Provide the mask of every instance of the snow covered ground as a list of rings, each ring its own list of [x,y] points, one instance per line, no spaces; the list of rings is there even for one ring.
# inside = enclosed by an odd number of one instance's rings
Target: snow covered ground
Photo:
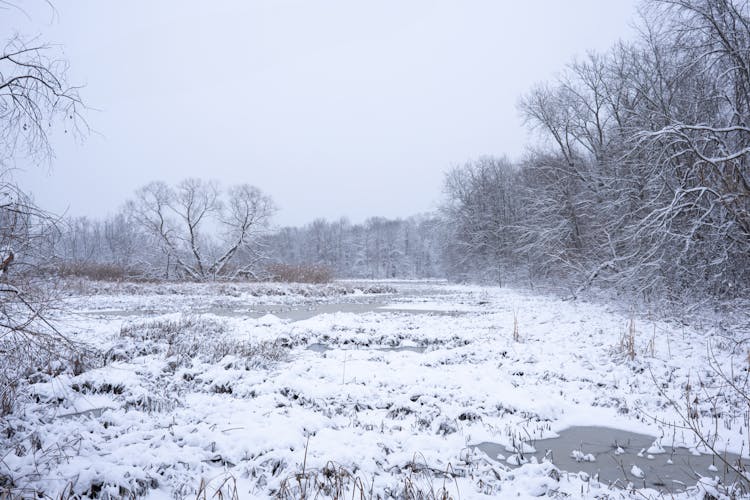
[[[562,300],[509,289],[450,285],[442,282],[344,283],[326,286],[242,285],[80,285],[54,320],[62,331],[90,345],[97,353],[89,361],[94,367],[78,375],[44,367],[30,377],[29,400],[3,421],[0,487],[33,488],[55,498],[64,492],[95,496],[131,494],[148,498],[194,498],[200,493],[238,493],[239,498],[347,493],[358,496],[447,495],[460,498],[561,496],[611,498],[631,495],[642,483],[636,464],[627,464],[616,487],[577,471],[559,471],[550,463],[534,458],[520,467],[513,467],[535,444],[573,426],[605,426],[654,436],[653,450],[673,445],[705,450],[691,433],[668,426],[682,421],[667,397],[684,406],[688,389],[694,416],[717,449],[748,456],[748,404],[710,368],[710,355],[731,379],[743,384],[748,372],[748,346],[707,319],[699,326],[664,320],[646,311],[623,313],[627,308]],[[719,492],[721,476],[707,469],[679,497],[702,498],[704,492]],[[510,450],[501,462],[470,445],[494,442]],[[283,315],[296,308],[309,312],[299,322]],[[657,497],[660,491],[640,488],[636,496]]]

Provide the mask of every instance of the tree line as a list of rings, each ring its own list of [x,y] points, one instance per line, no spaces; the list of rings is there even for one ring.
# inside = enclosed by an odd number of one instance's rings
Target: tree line
[[[574,295],[591,286],[612,288],[633,294],[674,297],[697,293],[720,297],[745,295],[750,287],[750,24],[749,2],[733,0],[655,0],[643,3],[638,38],[571,62],[555,79],[534,86],[520,99],[519,109],[525,123],[537,137],[520,160],[484,156],[453,168],[444,177],[444,202],[435,213],[404,219],[371,218],[363,223],[317,220],[303,227],[272,228],[273,200],[249,184],[224,190],[211,181],[188,179],[174,186],[156,182],[141,188],[118,214],[105,220],[75,219],[66,222],[50,247],[59,269],[72,273],[94,266],[100,274],[175,279],[268,278],[269,264],[324,266],[336,277],[398,278],[433,277],[521,284],[552,283],[568,287]]]
[[[313,264],[331,269],[336,277],[381,279],[388,278],[430,278],[443,277],[440,237],[443,228],[439,219],[433,215],[423,215],[400,219],[389,219],[381,217],[372,217],[360,224],[352,224],[345,218],[334,221],[318,219],[303,227],[284,227],[275,232],[268,240],[269,253],[276,261],[297,265]]]
[[[313,273],[316,277],[363,278],[431,278],[443,276],[438,238],[441,221],[429,215],[397,219],[373,217],[360,224],[352,224],[345,218],[330,222],[320,218],[303,227],[272,228],[271,218],[276,209],[271,199],[255,187],[244,185],[221,190],[217,183],[196,179],[186,179],[173,187],[161,182],[151,183],[137,190],[134,197],[116,214],[102,219],[79,217],[64,220],[60,230],[47,240],[50,246],[48,254],[56,256],[47,263],[48,272],[102,279],[156,279],[201,281],[219,279],[285,279],[284,266],[297,269],[298,278],[316,269],[325,273]]]

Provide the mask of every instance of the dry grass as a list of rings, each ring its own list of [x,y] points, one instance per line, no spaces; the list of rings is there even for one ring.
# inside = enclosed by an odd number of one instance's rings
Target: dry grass
[[[31,476],[13,478],[4,475],[0,471],[0,500],[15,499],[76,500],[86,498],[115,499],[132,499],[141,498],[149,492],[159,486],[158,480],[146,474],[141,477],[132,477],[121,483],[105,483],[95,478],[90,478],[84,483],[79,476],[70,480],[61,489],[55,492],[46,491],[31,485],[24,485],[30,477],[36,476],[53,464],[67,462],[70,458],[80,453],[80,446],[83,439],[80,435],[74,435],[46,447],[42,447],[42,438],[35,434],[31,442],[31,450],[36,458],[37,472]]]
[[[653,328],[653,332],[651,340],[650,339],[647,351],[648,353],[649,351],[651,358],[655,357],[655,353],[656,333],[656,326],[654,323]]]
[[[279,490],[273,494],[275,498],[289,500],[293,499],[324,498],[338,499],[349,498],[362,500],[372,498],[372,491],[368,489],[363,480],[344,466],[329,461],[322,469],[305,470],[304,466],[301,472],[293,474],[282,481]]]
[[[354,471],[340,464],[330,461],[321,469],[307,469],[308,442],[306,446],[302,470],[289,476],[282,481],[278,490],[272,493],[275,498],[284,500],[318,498],[365,500],[382,497],[374,492],[374,481],[369,482]],[[460,497],[452,468],[449,464],[446,470],[439,470],[417,461],[415,455],[415,459],[405,465],[403,470],[408,470],[409,474],[405,476],[395,490],[386,489],[384,493],[386,497],[410,500],[447,500],[455,498],[448,489],[453,483],[456,493]],[[436,486],[437,481],[442,484]]]
[[[357,286],[347,283],[334,282],[321,284],[301,283],[284,283],[229,281],[201,283],[182,281],[166,281],[162,280],[146,281],[129,278],[125,281],[95,281],[84,278],[71,278],[63,279],[62,284],[68,293],[73,293],[80,296],[97,295],[120,295],[141,296],[146,295],[214,297],[240,297],[244,295],[255,297],[295,296],[308,297],[334,297],[354,294],[360,291],[366,294],[392,294],[398,292],[393,286],[383,283],[363,283]]]
[[[230,473],[226,473],[207,481],[202,477],[196,496],[196,500],[239,500],[240,498],[238,491],[236,478]]]
[[[620,341],[620,348],[621,352],[625,353],[630,360],[633,361],[636,355],[636,334],[635,321],[632,316],[628,323],[627,331],[621,336]]]
[[[268,274],[272,277],[272,281],[290,283],[303,283],[320,284],[329,283],[333,280],[334,276],[333,270],[325,266],[312,264],[301,264],[297,265],[278,263],[280,264],[273,264],[268,267]]]
[[[55,274],[64,277],[81,277],[96,281],[121,281],[127,278],[129,274],[127,269],[117,264],[77,262],[70,262],[59,265],[55,270]]]
[[[122,326],[120,336],[124,340],[107,353],[107,359],[115,361],[127,361],[138,355],[161,355],[167,358],[174,358],[178,364],[196,359],[209,363],[215,363],[230,355],[242,360],[243,368],[248,369],[262,366],[285,359],[289,349],[279,341],[254,342],[233,337],[222,322],[204,317],[191,315],[184,315],[177,319],[159,319],[130,323]]]

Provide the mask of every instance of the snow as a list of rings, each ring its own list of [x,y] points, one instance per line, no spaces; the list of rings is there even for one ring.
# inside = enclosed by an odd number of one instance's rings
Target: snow
[[[680,419],[660,391],[678,400],[697,372],[705,377],[708,331],[646,316],[636,316],[636,357],[632,361],[619,345],[632,315],[600,304],[567,301],[501,288],[406,282],[387,284],[399,293],[387,292],[390,309],[324,314],[293,322],[271,314],[249,317],[235,311],[281,302],[290,307],[342,300],[376,300],[377,294],[356,295],[352,284],[324,289],[288,287],[286,295],[248,293],[242,286],[158,285],[83,287],[54,318],[65,332],[107,354],[85,373],[43,376],[28,388],[31,396],[7,421],[3,445],[19,450],[4,457],[0,473],[20,478],[49,496],[57,496],[70,481],[77,494],[91,493],[93,484],[152,498],[196,495],[202,479],[215,489],[228,481],[239,489],[241,498],[266,497],[290,485],[296,474],[323,474],[331,464],[354,475],[378,493],[401,491],[405,483],[442,488],[462,498],[483,498],[486,494],[530,498],[553,490],[575,497],[616,490],[580,474],[565,475],[548,462],[526,463],[537,439],[553,437],[569,426],[601,425],[656,436],[672,433],[664,423]],[[739,430],[743,420],[727,419],[716,438],[731,452],[747,454]],[[480,442],[496,442],[508,450],[507,466],[468,446]],[[677,431],[673,439],[677,446],[697,447],[694,437]],[[424,353],[387,349],[399,346],[425,346]],[[717,348],[713,354],[727,364],[731,353]],[[305,349],[315,343],[331,347],[323,353]],[[513,340],[514,316],[518,319],[520,343]],[[726,400],[723,414],[732,415],[734,401]],[[630,474],[642,479],[643,471],[634,466]],[[658,332],[652,353],[650,344],[654,327]],[[647,453],[661,453],[657,441]],[[707,482],[694,488],[721,488]],[[576,450],[584,461],[595,457]],[[129,315],[109,314],[105,311],[127,311]],[[700,423],[712,423],[709,411]]]
[[[666,453],[664,449],[659,442],[660,441],[656,441],[648,448],[647,453],[651,455],[660,454]]]
[[[645,477],[645,475],[644,471],[637,466],[633,465],[630,470],[630,472],[633,476],[637,478],[641,478],[641,479]]]
[[[381,306],[377,309],[386,310],[409,311],[419,311],[455,313],[478,312],[486,309],[480,305],[468,304],[448,304],[436,301],[423,301],[414,303],[396,302]]]
[[[572,450],[570,456],[578,462],[595,462],[596,460],[595,456],[591,453],[586,454],[579,450]]]
[[[527,442],[522,442],[520,443],[511,443],[505,446],[505,450],[508,452],[514,452],[524,454],[530,454],[536,452],[536,448]]]

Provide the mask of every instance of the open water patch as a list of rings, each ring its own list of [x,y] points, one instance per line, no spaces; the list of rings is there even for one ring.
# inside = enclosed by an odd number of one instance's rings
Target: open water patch
[[[737,474],[718,457],[682,447],[671,446],[669,437],[661,438],[604,427],[592,426],[581,426],[559,431],[559,437],[532,441],[523,444],[514,449],[497,443],[483,442],[472,446],[487,454],[492,459],[513,466],[533,461],[549,460],[564,472],[580,473],[585,478],[607,484],[626,486],[630,483],[637,487],[650,487],[666,493],[682,491],[696,484],[701,477],[718,478],[724,486],[734,483],[740,479]],[[723,460],[737,468],[747,467],[737,454],[722,453]]]

